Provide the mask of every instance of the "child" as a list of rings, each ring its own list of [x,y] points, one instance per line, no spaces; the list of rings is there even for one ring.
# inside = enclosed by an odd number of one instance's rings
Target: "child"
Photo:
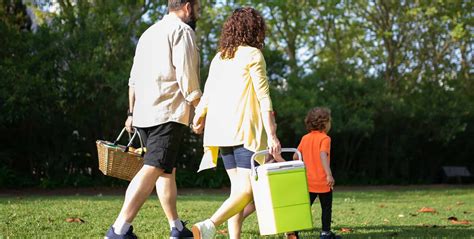
[[[308,133],[302,137],[298,149],[302,154],[306,169],[311,206],[318,196],[321,204],[322,214],[322,230],[320,234],[320,239],[331,239],[340,238],[331,232],[332,196],[332,189],[335,182],[330,167],[330,146],[331,140],[327,133],[331,127],[331,119],[330,110],[326,108],[316,107],[309,111],[305,119],[305,123]],[[297,160],[297,154],[292,157]],[[294,236],[298,237],[296,232]]]

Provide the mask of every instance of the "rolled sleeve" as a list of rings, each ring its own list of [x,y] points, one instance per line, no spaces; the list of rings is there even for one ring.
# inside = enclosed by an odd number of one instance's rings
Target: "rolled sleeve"
[[[187,102],[191,102],[201,97],[202,93],[200,89],[199,78],[199,56],[198,49],[196,45],[194,32],[190,29],[184,28],[180,28],[175,34],[173,46],[173,55],[172,60],[175,68],[177,81],[181,92]]]
[[[261,111],[264,112],[273,111],[272,102],[270,97],[270,93],[269,86],[266,69],[266,63],[263,55],[260,50],[256,49],[252,53],[252,59],[249,65],[249,71],[252,81],[255,90],[259,101]]]
[[[128,86],[131,87],[135,87],[135,80],[131,77],[130,77],[128,82]]]
[[[189,94],[185,97],[186,101],[191,102],[197,99],[201,98],[202,94],[203,93],[199,90],[195,90],[195,91],[188,93]]]

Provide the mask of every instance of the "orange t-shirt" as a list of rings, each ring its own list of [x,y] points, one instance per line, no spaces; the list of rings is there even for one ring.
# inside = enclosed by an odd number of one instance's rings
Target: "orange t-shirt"
[[[303,160],[305,164],[308,183],[308,187],[310,192],[319,193],[323,193],[328,192],[332,189],[327,185],[326,173],[322,165],[320,157],[320,152],[327,152],[329,161],[330,161],[330,149],[331,139],[326,133],[318,131],[311,131],[311,132],[303,136],[299,145],[298,149],[302,154]]]

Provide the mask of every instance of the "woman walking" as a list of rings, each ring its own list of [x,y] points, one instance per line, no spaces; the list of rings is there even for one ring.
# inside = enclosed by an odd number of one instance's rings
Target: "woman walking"
[[[246,205],[253,199],[250,181],[250,160],[254,152],[268,148],[271,154],[276,155],[280,153],[281,146],[276,134],[276,127],[270,95],[265,62],[262,52],[265,36],[265,22],[260,13],[252,8],[247,7],[236,9],[224,24],[220,38],[219,51],[211,62],[209,74],[201,101],[196,110],[193,122],[193,128],[196,133],[202,133],[205,124],[204,141],[205,153],[201,163],[200,170],[215,167],[219,151],[231,182],[231,195],[211,217],[204,221],[195,224],[192,230],[195,238],[213,238],[215,234],[215,228],[228,220],[229,238],[240,238],[243,217],[242,212]]]

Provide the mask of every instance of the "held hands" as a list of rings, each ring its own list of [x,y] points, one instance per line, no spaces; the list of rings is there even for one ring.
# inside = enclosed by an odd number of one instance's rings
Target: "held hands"
[[[335,181],[332,175],[327,175],[326,179],[327,181],[327,185],[332,189],[333,189],[335,182]]]
[[[199,117],[195,116],[193,120],[193,122],[191,126],[192,129],[195,134],[202,134],[204,130],[206,118],[204,117]]]

